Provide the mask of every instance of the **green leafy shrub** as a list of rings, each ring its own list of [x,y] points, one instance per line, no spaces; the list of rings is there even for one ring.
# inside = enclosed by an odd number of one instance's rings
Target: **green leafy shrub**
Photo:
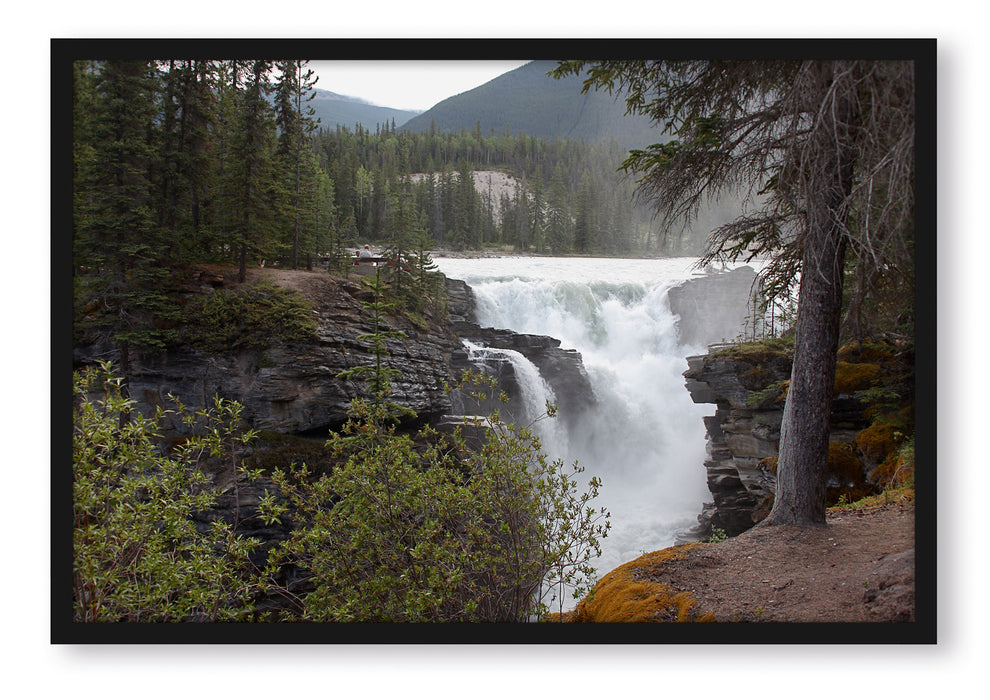
[[[427,429],[415,441],[411,435],[397,432],[385,405],[355,400],[353,418],[328,444],[343,461],[331,473],[308,483],[304,467],[273,473],[273,479],[290,501],[293,521],[300,524],[272,561],[273,570],[285,563],[300,564],[311,572],[313,590],[303,600],[303,619],[317,621],[437,622],[474,621],[522,622],[547,615],[548,609],[547,591],[563,584],[580,596],[594,574],[588,560],[600,554],[599,539],[607,534],[607,513],[589,507],[600,486],[594,479],[583,494],[577,488],[578,465],[567,470],[560,461],[548,461],[532,433],[488,420],[488,440],[480,452],[469,451],[458,436],[447,439]]]
[[[123,395],[121,379],[114,377],[109,364],[74,374],[75,408],[73,442],[73,620],[79,622],[135,622],[220,621],[241,619],[248,611],[255,580],[248,557],[258,541],[239,537],[231,524],[216,519],[204,529],[198,528],[193,516],[214,506],[217,496],[201,466],[210,459],[236,467],[238,448],[253,439],[253,433],[239,430],[240,405],[218,399],[212,409],[191,413],[179,406],[183,422],[201,428],[201,435],[185,440],[172,455],[164,455],[157,446],[162,411],[148,419],[133,411],[133,402]]]

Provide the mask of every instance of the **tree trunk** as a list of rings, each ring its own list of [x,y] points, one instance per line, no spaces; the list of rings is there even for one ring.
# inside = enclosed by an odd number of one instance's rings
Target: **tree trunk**
[[[792,373],[782,421],[777,470],[775,501],[766,523],[772,525],[824,526],[826,509],[826,477],[829,451],[830,421],[841,316],[845,249],[845,205],[850,191],[855,153],[850,144],[849,129],[852,109],[841,88],[829,91],[834,96],[819,113],[819,122],[804,166],[810,175],[806,205],[807,227],[803,253]],[[835,68],[829,65],[821,83],[835,88]]]
[[[243,241],[240,245],[239,254],[239,261],[238,282],[242,284],[246,281],[247,257],[247,244]]]
[[[800,287],[800,297],[792,373],[782,421],[778,462],[776,496],[767,524],[824,525],[826,474],[829,449],[830,419],[838,344],[842,293],[842,271],[845,241],[833,227],[809,234],[809,238],[818,238],[805,254]]]

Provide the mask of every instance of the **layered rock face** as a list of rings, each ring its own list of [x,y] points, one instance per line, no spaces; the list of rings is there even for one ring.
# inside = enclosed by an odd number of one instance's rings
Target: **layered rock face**
[[[775,474],[786,381],[790,378],[791,360],[788,354],[768,352],[748,354],[711,352],[687,358],[689,369],[684,372],[687,388],[695,403],[710,403],[716,406],[715,414],[705,418],[708,443],[708,458],[705,462],[708,486],[714,500],[705,506],[697,528],[682,536],[683,540],[707,538],[716,527],[731,537],[751,527],[769,514],[776,483]],[[869,467],[855,453],[856,438],[871,423],[864,413],[864,404],[855,393],[837,393],[830,420],[830,457],[827,478],[828,493],[833,500],[842,494],[854,494],[853,500],[871,490]]]
[[[376,363],[371,341],[360,337],[374,332],[373,322],[363,304],[372,299],[372,292],[359,283],[320,273],[276,271],[276,283],[296,288],[312,303],[318,324],[312,341],[288,343],[273,341],[265,350],[247,349],[212,356],[186,345],[160,354],[132,354],[128,376],[130,394],[143,414],[170,405],[170,393],[194,411],[212,404],[214,395],[242,403],[244,419],[254,428],[288,434],[323,433],[345,422],[352,399],[366,394],[365,382],[345,380],[339,376],[344,370]],[[505,413],[521,414],[519,378],[508,360],[487,362],[485,371],[495,375],[500,389],[511,398],[507,407],[493,402],[488,406],[467,406],[447,389],[465,368],[477,369],[461,339],[491,348],[512,350],[528,358],[554,388],[562,414],[575,416],[595,400],[578,352],[561,349],[558,339],[482,328],[474,322],[474,297],[469,287],[459,280],[447,280],[449,314],[423,318],[417,324],[402,316],[383,318],[380,331],[400,331],[404,337],[388,338],[386,364],[400,373],[393,382],[391,400],[416,412],[420,419],[435,422],[447,414],[480,413],[499,406]],[[116,350],[104,344],[74,348],[74,362],[78,366],[116,357]],[[188,293],[207,294],[227,283],[216,274]],[[169,426],[182,433],[181,424]]]
[[[366,393],[364,382],[341,379],[340,372],[358,366],[374,366],[375,360],[370,340],[359,337],[374,332],[373,321],[362,304],[370,298],[371,291],[356,283],[317,273],[301,273],[295,278],[305,281],[304,295],[311,300],[318,323],[315,335],[309,342],[275,343],[263,350],[246,350],[211,356],[185,345],[165,353],[136,355],[130,359],[129,390],[142,413],[167,404],[170,392],[192,409],[209,405],[215,395],[242,403],[243,415],[253,428],[284,433],[324,432],[345,422],[351,400]],[[450,398],[443,385],[451,379],[451,356],[463,347],[448,325],[439,320],[428,320],[424,328],[401,317],[391,317],[384,319],[381,330],[402,332],[404,337],[388,339],[386,364],[402,373],[393,383],[392,401],[415,411],[425,419],[450,412]],[[110,348],[93,346],[74,349],[74,359],[77,364],[87,364],[114,354]]]
[[[754,405],[751,392],[788,379],[790,374],[790,360],[781,357],[761,367],[760,374],[754,373],[754,365],[733,358],[702,355],[687,358],[689,368],[685,373],[687,388],[694,402],[716,404],[715,415],[705,417],[708,458],[705,463],[708,487],[714,502],[706,505],[699,519],[699,527],[692,535],[707,537],[713,529],[721,529],[728,535],[736,535],[751,527],[769,512],[775,479],[765,460],[776,455],[783,409],[771,400]]]

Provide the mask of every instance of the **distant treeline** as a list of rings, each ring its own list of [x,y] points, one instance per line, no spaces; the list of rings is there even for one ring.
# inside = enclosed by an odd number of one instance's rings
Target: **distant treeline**
[[[383,124],[372,132],[365,128],[321,130],[312,138],[321,165],[334,184],[334,202],[340,234],[345,241],[381,240],[389,236],[388,220],[394,197],[407,197],[413,205],[415,225],[427,233],[432,246],[457,248],[512,247],[520,251],[546,253],[667,254],[699,251],[698,243],[666,237],[651,225],[652,212],[634,201],[635,182],[617,170],[627,153],[614,143],[593,144],[559,138],[541,139],[521,134],[482,134],[479,124],[469,132],[441,133],[434,130],[424,133],[397,132],[394,125]],[[514,192],[477,191],[470,173],[481,170],[499,170],[513,176],[517,182]],[[409,174],[426,174],[410,179]]]

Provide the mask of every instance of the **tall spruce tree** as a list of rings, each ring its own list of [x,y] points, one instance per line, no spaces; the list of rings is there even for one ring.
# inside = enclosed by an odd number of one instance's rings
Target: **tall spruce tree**
[[[709,196],[743,184],[762,196],[751,211],[715,231],[705,261],[765,255],[771,260],[763,279],[770,292],[786,290],[800,274],[794,358],[781,431],[775,501],[767,524],[823,525],[825,521],[825,478],[847,250],[856,250],[857,262],[887,277],[913,267],[914,137],[914,64],[908,61],[813,60],[805,61],[562,61],[554,76],[587,73],[583,88],[625,92],[628,110],[647,115],[677,138],[630,152],[624,168],[640,176],[641,189],[664,217],[690,215]]]
[[[309,224],[315,220],[317,201],[314,195],[318,187],[316,162],[310,145],[310,135],[317,127],[317,122],[313,117],[315,110],[308,104],[315,96],[313,89],[316,83],[313,70],[305,68],[308,61],[296,60],[278,61],[279,78],[275,90],[275,105],[279,135],[277,153],[291,193],[291,257],[293,269],[299,269],[301,252],[305,252],[310,262],[315,245],[316,230]]]
[[[276,250],[276,236],[281,215],[285,213],[284,198],[285,190],[279,177],[275,161],[276,126],[273,111],[266,98],[270,89],[271,62],[259,60],[251,63],[244,89],[239,91],[235,80],[235,111],[230,124],[234,129],[228,136],[230,142],[229,157],[225,165],[224,207],[233,215],[231,244],[236,252],[240,282],[244,282],[249,258],[271,256]]]

